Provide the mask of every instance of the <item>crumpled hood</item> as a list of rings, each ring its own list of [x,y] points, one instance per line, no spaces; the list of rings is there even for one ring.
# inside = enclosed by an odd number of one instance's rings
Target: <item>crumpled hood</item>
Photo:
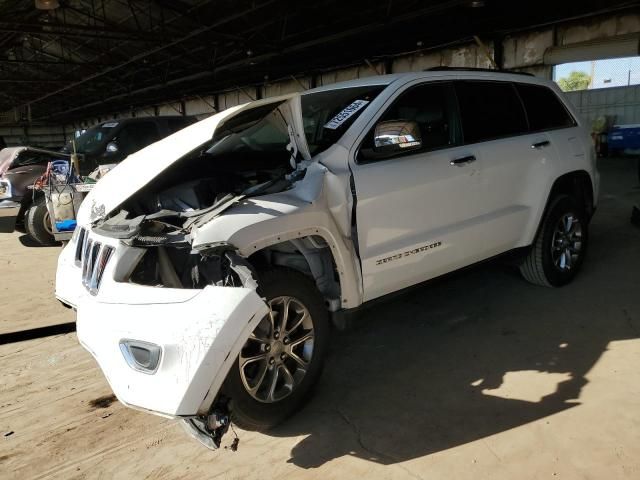
[[[0,150],[0,176],[4,175],[9,169],[14,160],[20,153],[29,147],[22,146],[20,147],[10,147]]]
[[[289,125],[293,130],[297,148],[305,160],[309,160],[309,153],[304,135],[299,94],[291,94],[252,102],[227,109],[181,130],[129,156],[97,183],[87,196],[77,215],[78,225],[84,225],[94,222],[107,215],[180,159],[201,145],[211,140],[215,132],[227,121],[241,112],[273,103],[283,103],[278,107]]]

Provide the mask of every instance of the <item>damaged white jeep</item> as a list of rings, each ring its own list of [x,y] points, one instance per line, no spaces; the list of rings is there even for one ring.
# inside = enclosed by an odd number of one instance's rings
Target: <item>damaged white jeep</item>
[[[299,407],[320,373],[330,334],[330,319],[338,322],[367,302],[477,262],[508,252],[521,253],[521,270],[526,280],[551,287],[568,283],[578,271],[586,253],[589,222],[597,199],[598,177],[589,135],[553,83],[524,75],[449,69],[375,77],[317,88],[303,94],[267,99],[228,109],[132,154],[96,185],[82,206],[75,235],[59,256],[55,296],[77,310],[77,332],[80,342],[97,360],[119,400],[125,405],[181,420],[190,433],[209,448],[217,448],[231,421],[246,429],[266,430],[282,421]]]

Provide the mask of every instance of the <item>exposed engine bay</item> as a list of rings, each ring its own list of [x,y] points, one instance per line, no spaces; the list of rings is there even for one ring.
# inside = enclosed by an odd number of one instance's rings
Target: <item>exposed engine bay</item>
[[[174,164],[124,203],[114,212],[93,228],[98,233],[121,240],[128,245],[148,249],[128,280],[137,284],[178,288],[203,288],[207,285],[228,286],[244,286],[249,280],[249,263],[234,252],[232,246],[223,243],[204,252],[191,251],[191,232],[193,228],[204,224],[243,199],[286,190],[296,181],[304,177],[304,169],[297,168],[296,153],[287,125],[276,105],[271,104],[236,116],[208,142],[194,150]]]

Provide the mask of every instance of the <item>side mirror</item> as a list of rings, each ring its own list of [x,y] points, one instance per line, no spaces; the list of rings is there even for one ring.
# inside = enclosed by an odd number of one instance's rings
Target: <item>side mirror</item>
[[[420,130],[418,125],[415,121],[401,120],[392,120],[378,123],[375,128],[374,135],[374,151],[377,153],[392,154],[410,150],[420,149],[422,146],[422,140]]]
[[[110,141],[106,146],[105,153],[107,155],[112,155],[118,152],[119,150],[118,144],[114,141]]]

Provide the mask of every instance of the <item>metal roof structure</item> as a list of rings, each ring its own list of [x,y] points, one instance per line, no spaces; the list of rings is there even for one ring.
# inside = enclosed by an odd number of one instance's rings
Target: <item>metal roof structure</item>
[[[471,41],[474,35],[489,40],[514,32],[595,15],[638,8],[638,1],[602,0],[559,1],[539,0],[387,0],[381,1],[357,0],[52,0],[0,0],[0,112],[17,108],[25,110],[32,121],[58,123],[126,108],[197,95],[208,94],[230,88],[258,84],[303,73],[308,74],[333,67],[384,59],[396,54]]]

